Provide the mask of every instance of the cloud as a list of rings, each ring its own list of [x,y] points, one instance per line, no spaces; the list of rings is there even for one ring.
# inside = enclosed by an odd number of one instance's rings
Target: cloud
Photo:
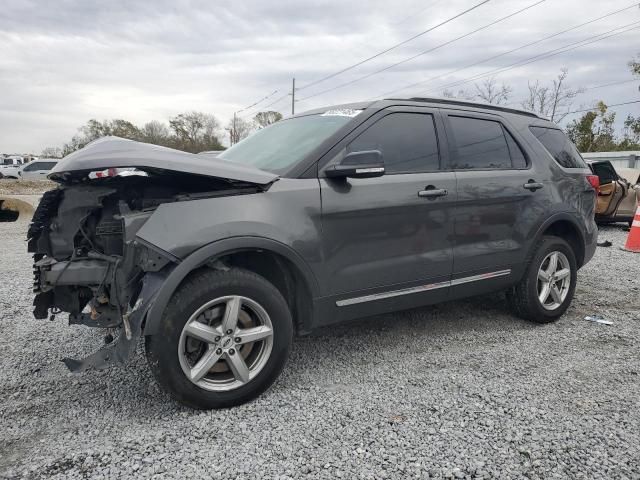
[[[224,123],[237,111],[277,89],[275,99],[288,93],[293,75],[302,89],[296,95],[302,98],[352,80],[443,43],[527,5],[535,0],[493,0],[468,14],[401,47],[323,83],[304,89],[308,83],[370,56],[474,5],[480,0],[426,1],[339,0],[267,2],[256,0],[242,2],[176,1],[135,2],[120,0],[101,2],[76,0],[51,1],[5,0],[0,15],[0,152],[39,152],[43,147],[63,144],[89,119],[124,118],[140,124],[156,118],[165,121],[171,116],[190,109],[213,113]],[[444,75],[420,89],[440,94],[442,85],[505,66],[537,54],[640,19],[640,10],[635,8],[535,46],[453,74],[448,72],[629,5],[625,1],[595,2],[588,9],[582,0],[548,1],[506,21],[375,76],[296,104],[298,111],[341,102],[360,100],[434,76]],[[515,100],[524,95],[528,80],[550,81],[564,65],[569,69],[569,85],[592,86],[631,78],[626,62],[640,50],[640,29],[622,35],[500,74],[497,79],[513,86]],[[576,102],[576,108],[602,98],[611,104],[637,98],[637,86],[631,83],[585,92]],[[290,98],[286,97],[273,107],[289,114]]]

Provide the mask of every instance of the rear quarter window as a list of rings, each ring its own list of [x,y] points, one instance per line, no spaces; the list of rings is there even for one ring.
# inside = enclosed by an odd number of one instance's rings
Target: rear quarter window
[[[587,168],[586,164],[580,155],[575,146],[562,131],[558,129],[534,126],[528,128],[558,164],[565,168]]]

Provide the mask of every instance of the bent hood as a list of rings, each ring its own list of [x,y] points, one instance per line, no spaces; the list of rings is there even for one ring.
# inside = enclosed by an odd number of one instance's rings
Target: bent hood
[[[135,141],[113,136],[101,138],[90,143],[83,148],[67,156],[54,167],[48,177],[53,180],[64,180],[77,174],[82,174],[109,168],[136,168],[143,171],[164,170],[208,176],[263,185],[269,184],[278,179],[278,175],[252,167],[202,155],[193,154],[169,148]]]

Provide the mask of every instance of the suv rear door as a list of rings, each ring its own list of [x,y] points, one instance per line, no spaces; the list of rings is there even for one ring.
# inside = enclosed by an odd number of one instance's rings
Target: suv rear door
[[[380,150],[385,164],[385,175],[375,178],[330,179],[325,177],[321,169],[319,175],[322,199],[322,242],[324,274],[331,303],[338,306],[340,318],[397,309],[442,300],[447,297],[452,265],[453,211],[456,199],[455,175],[447,169],[447,156],[442,124],[436,109],[413,107],[393,107],[381,111],[366,120],[328,154],[328,166],[336,164],[348,153],[355,151]],[[425,196],[424,191],[434,189],[443,191],[441,196]]]
[[[470,287],[479,292],[492,290],[500,284],[508,284],[524,261],[530,233],[540,221],[548,193],[541,182],[544,176],[538,173],[525,154],[524,143],[502,117],[498,115],[464,111],[450,110],[444,115],[450,151],[451,165],[457,177],[458,202],[455,211],[455,229],[454,262],[452,276],[452,296],[467,295]]]

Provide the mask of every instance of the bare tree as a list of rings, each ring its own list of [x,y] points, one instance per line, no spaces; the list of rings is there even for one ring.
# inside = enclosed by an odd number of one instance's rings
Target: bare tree
[[[562,68],[560,74],[553,80],[551,85],[545,86],[538,81],[528,83],[528,96],[525,100],[521,102],[522,107],[544,116],[557,123],[563,120],[567,115],[570,110],[571,105],[575,97],[584,91],[582,88],[572,89],[566,85],[566,79],[568,75],[568,69]]]
[[[468,91],[460,88],[457,93],[447,89],[443,91],[442,95],[447,98],[454,98],[472,101],[474,100],[478,100],[493,104],[500,105],[506,103],[510,97],[512,92],[512,88],[503,83],[499,85],[494,77],[486,80],[479,84],[474,84],[474,91]]]
[[[446,98],[452,98],[467,100],[473,100],[475,99],[475,95],[466,91],[462,89],[459,89],[457,93],[451,90],[447,89],[446,89],[442,92],[442,96]]]
[[[169,130],[165,123],[155,120],[153,120],[145,124],[141,130],[143,140],[148,143],[160,145],[166,145],[168,142],[169,134]]]
[[[480,84],[475,84],[475,99],[481,100],[492,104],[499,105],[507,103],[512,93],[512,88],[503,83],[499,85],[494,77],[485,80]]]
[[[180,114],[173,118],[169,122],[170,128],[174,131],[175,137],[173,140],[176,148],[193,153],[205,150],[213,150],[220,149],[221,146],[215,133],[219,127],[219,123],[215,116],[201,112],[192,111],[188,113]]]
[[[236,115],[229,121],[229,122],[226,128],[229,134],[230,140],[230,144],[233,145],[245,138],[251,133],[252,127],[251,123]]]
[[[62,149],[58,147],[47,147],[43,149],[41,153],[41,157],[48,158],[61,158],[62,156]]]
[[[254,116],[254,122],[261,128],[263,128],[281,120],[284,116],[282,114],[276,111],[265,111],[259,112]]]

